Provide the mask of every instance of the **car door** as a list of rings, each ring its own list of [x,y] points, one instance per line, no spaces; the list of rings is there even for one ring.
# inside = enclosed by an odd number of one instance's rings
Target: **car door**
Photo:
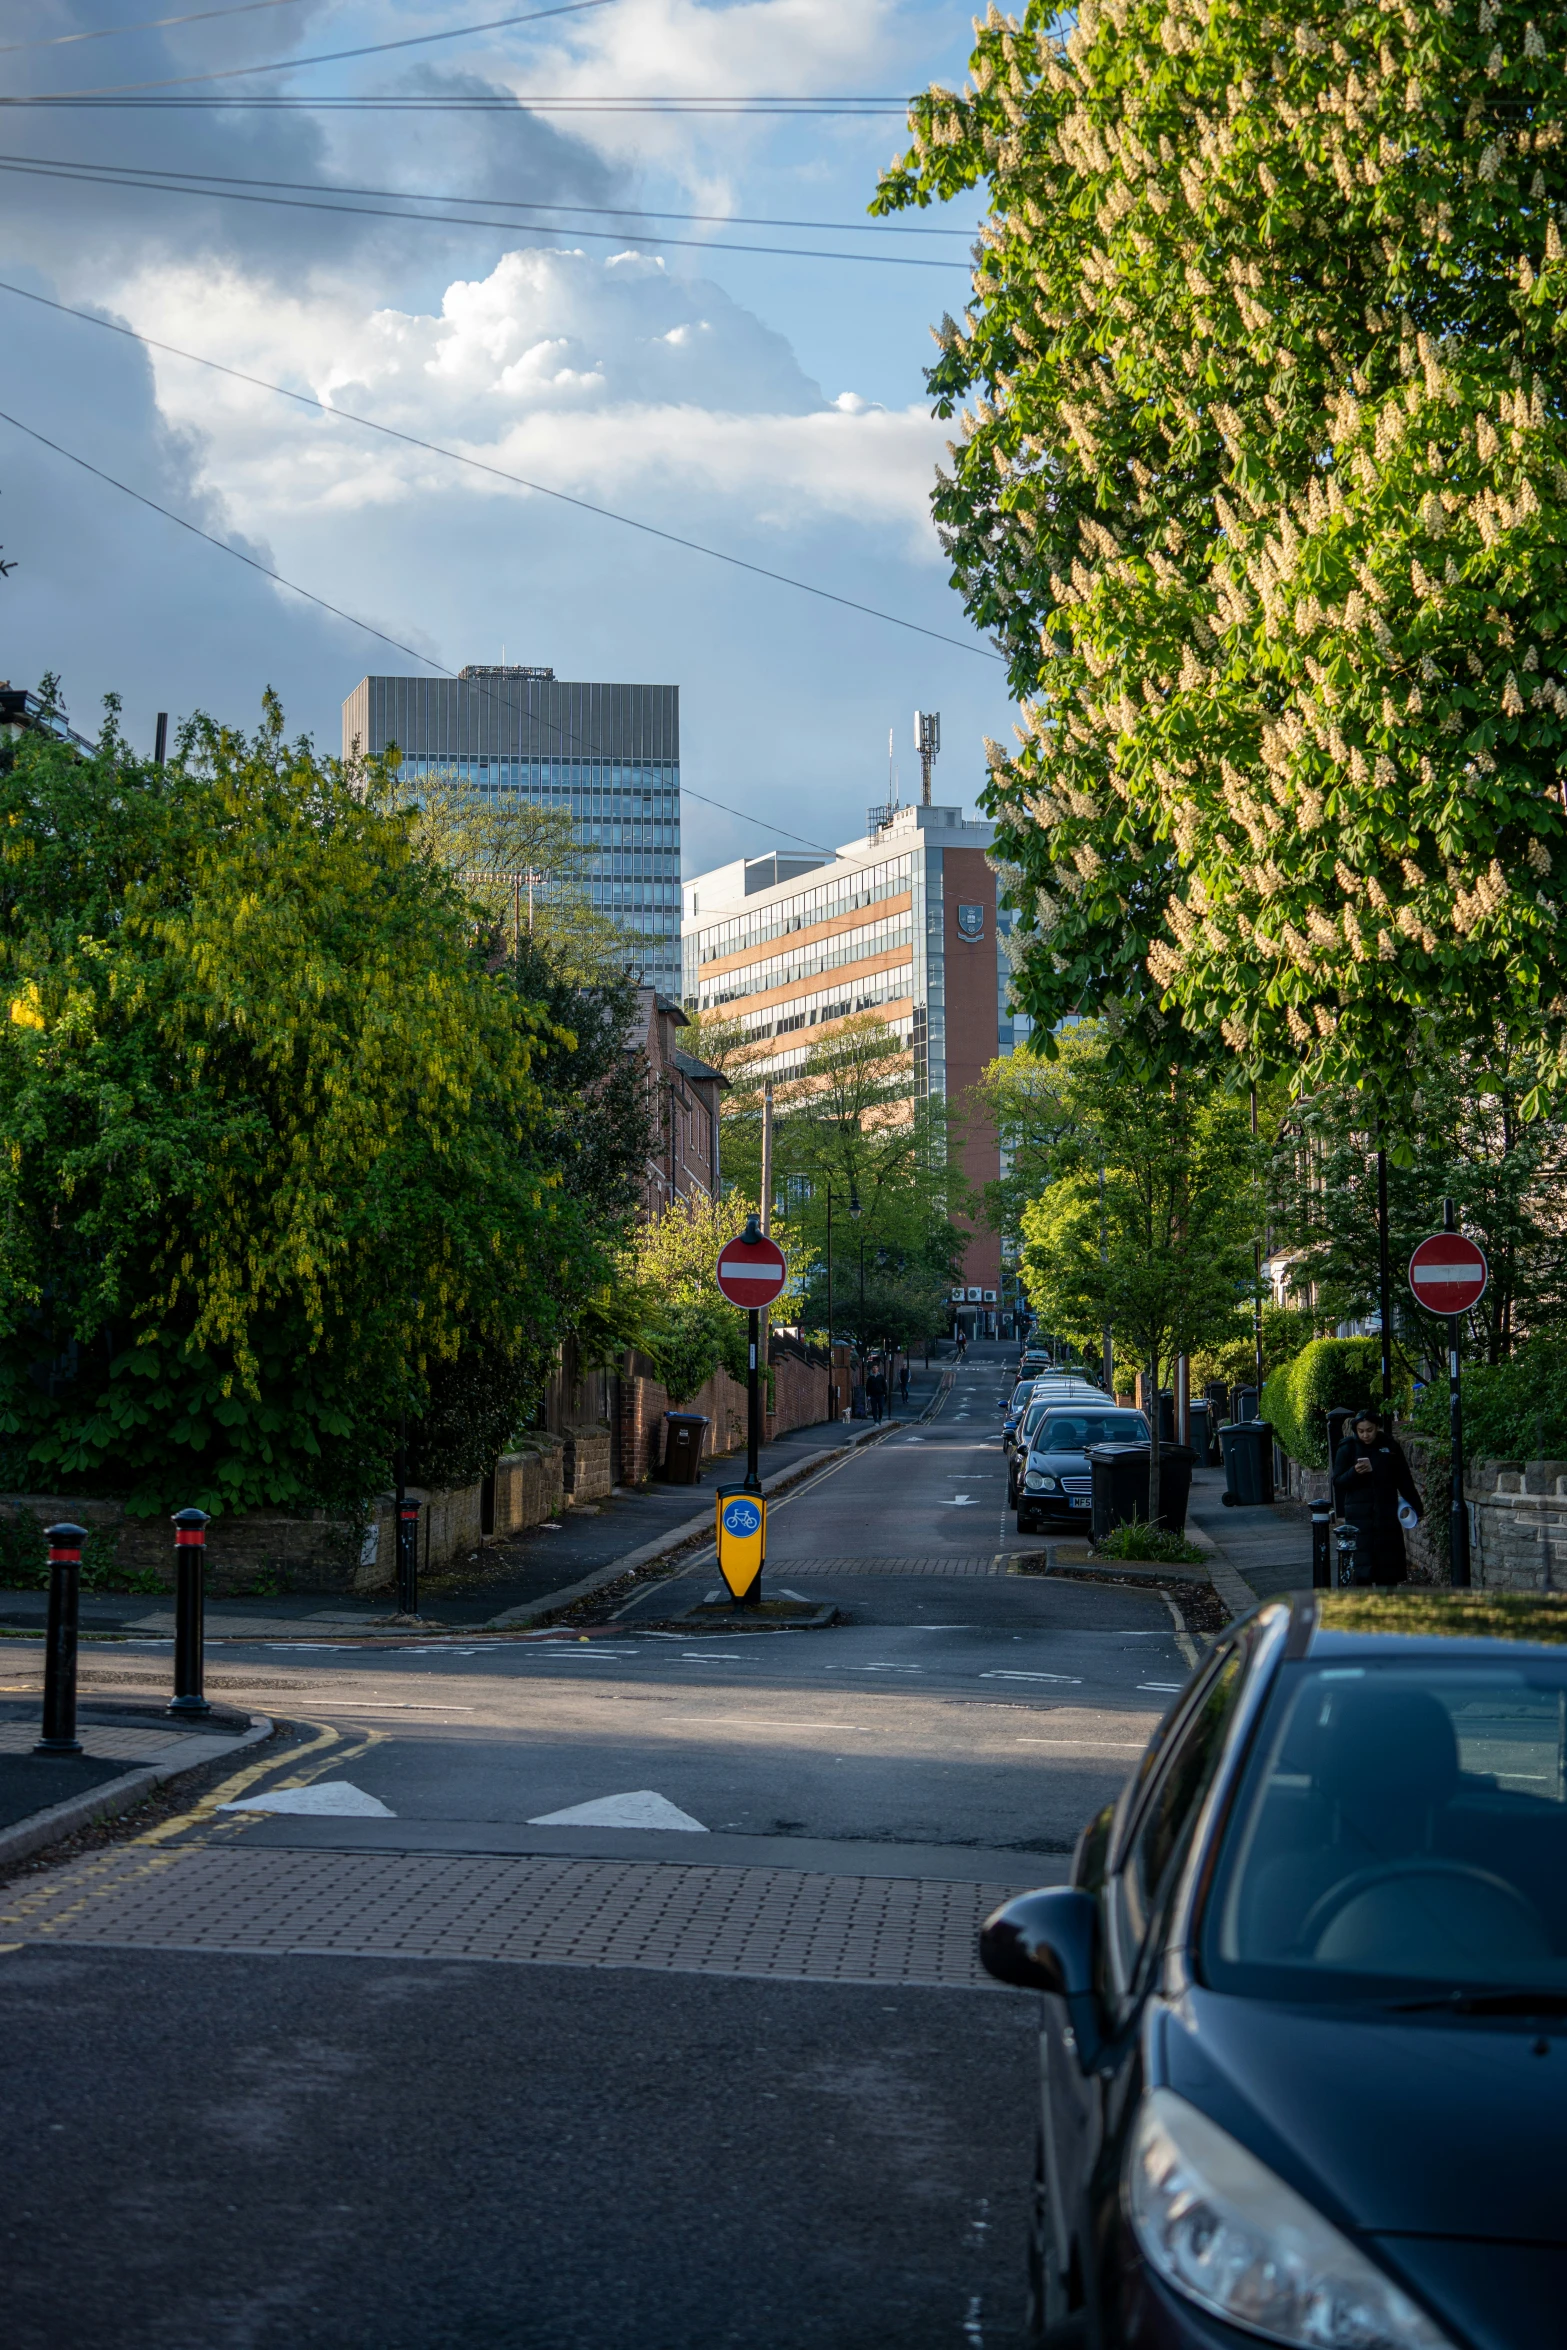
[[[1099,1995],[1111,2037],[1099,2064],[1085,2068],[1061,2002],[1047,1997],[1041,2036],[1043,2169],[1051,2242],[1058,2264],[1059,2307],[1087,2314],[1095,2298],[1094,2246],[1105,2240],[1097,2221],[1106,2191],[1114,2197],[1118,2182],[1105,2176],[1107,2152],[1119,2141],[1118,2120],[1128,2096],[1136,2093],[1138,2022],[1159,1945],[1159,1922],[1168,1907],[1202,1802],[1215,1775],[1244,1678],[1249,1637],[1245,1632],[1217,1649],[1154,1740],[1126,1800],[1123,1823],[1101,1816],[1085,1835],[1074,1869],[1074,1882],[1098,1895],[1101,1918]]]

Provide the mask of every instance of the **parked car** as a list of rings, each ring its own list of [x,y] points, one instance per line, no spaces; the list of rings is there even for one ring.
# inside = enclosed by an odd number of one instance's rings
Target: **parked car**
[[[1008,1408],[1003,1427],[1003,1450],[1009,1454],[1020,1444],[1030,1411],[1037,1419],[1039,1410],[1052,1401],[1068,1401],[1083,1397],[1101,1397],[1103,1392],[1091,1382],[1071,1373],[1050,1372],[1020,1385],[1026,1397],[1021,1415],[1016,1410],[1016,1394]]]
[[[1004,1449],[1009,1448],[1018,1427],[1033,1396],[1035,1382],[1030,1378],[1018,1382],[1003,1408],[1002,1438]]]
[[[1258,2343],[1385,2350],[1543,2350],[1562,2341],[1567,2297],[1567,2122],[1567,1648],[1550,1603],[1503,1610],[1480,1594],[1408,1590],[1375,1596],[1304,1593],[1268,1603],[1223,1635],[1159,1726],[1127,1789],[1084,1830],[1067,1886],[1022,1895],[993,1914],[981,1933],[982,1962],[996,1978],[1041,1993],[1042,2065],[1030,2270],[1030,2338],[1098,2350],[1243,2350]]]
[[[1023,1353],[1017,1370],[1020,1378],[1034,1375],[1052,1367],[1052,1359],[1047,1349],[1039,1346],[1028,1346]]]
[[[1013,1433],[1010,1445],[1003,1444],[1008,1460],[1008,1508],[1016,1506],[1016,1486],[1022,1474],[1022,1462],[1034,1433],[1046,1411],[1072,1403],[1106,1402],[1103,1392],[1085,1380],[1052,1375],[1034,1383],[1029,1402]]]
[[[1086,1396],[1042,1398],[1023,1419],[1020,1438],[1009,1460],[1008,1506],[1016,1509],[1018,1532],[1029,1532],[1054,1519],[1077,1519],[1086,1525],[1091,1507],[1092,1473],[1086,1455],[1089,1446],[1107,1442],[1149,1443],[1150,1431],[1143,1413],[1110,1405],[1100,1390],[1090,1390]]]

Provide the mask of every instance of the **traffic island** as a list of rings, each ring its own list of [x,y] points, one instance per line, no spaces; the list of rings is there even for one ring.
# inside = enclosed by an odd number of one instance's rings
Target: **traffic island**
[[[830,1627],[839,1620],[839,1611],[834,1605],[804,1600],[765,1598],[755,1606],[737,1605],[725,1598],[701,1600],[672,1620],[670,1628],[682,1630],[697,1628],[739,1632],[756,1629],[813,1629]]]

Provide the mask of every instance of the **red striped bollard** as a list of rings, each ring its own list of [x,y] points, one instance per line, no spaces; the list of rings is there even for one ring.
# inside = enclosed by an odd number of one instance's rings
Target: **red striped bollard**
[[[184,1716],[206,1716],[211,1709],[203,1694],[204,1662],[204,1551],[208,1514],[194,1507],[175,1513],[176,1570],[175,1691],[168,1712]]]
[[[76,1734],[78,1620],[81,1553],[87,1529],[64,1521],[46,1529],[50,1575],[48,1603],[42,1733],[33,1751],[42,1754],[80,1754],[83,1750]]]

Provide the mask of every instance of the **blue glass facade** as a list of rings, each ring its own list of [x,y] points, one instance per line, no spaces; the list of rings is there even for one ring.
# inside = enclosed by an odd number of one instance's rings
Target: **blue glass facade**
[[[478,793],[514,796],[570,813],[582,855],[590,902],[636,937],[642,949],[642,980],[674,996],[680,989],[680,805],[678,689],[672,687],[574,684],[533,669],[466,669],[458,679],[367,678],[344,705],[344,755],[398,748],[408,778],[437,773],[457,778]]]

